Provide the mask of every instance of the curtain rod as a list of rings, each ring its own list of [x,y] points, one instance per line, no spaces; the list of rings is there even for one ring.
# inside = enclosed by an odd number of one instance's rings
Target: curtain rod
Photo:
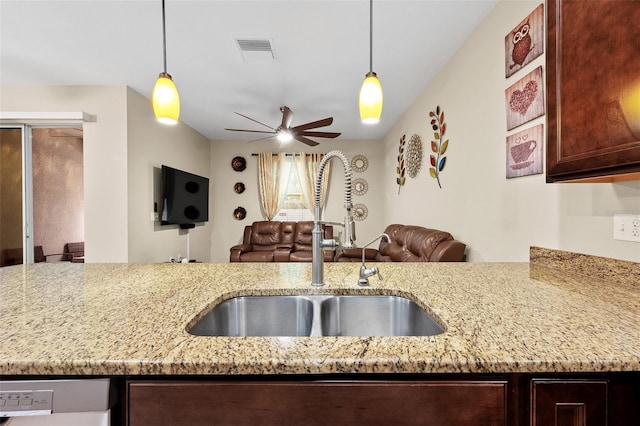
[[[285,156],[298,156],[301,154],[295,153],[285,153]],[[252,153],[251,156],[259,156],[259,154],[257,153]],[[272,156],[277,156],[280,154],[278,153],[272,153]],[[303,155],[308,156],[313,155],[310,153],[306,153]],[[323,154],[324,156],[324,152],[319,154]]]

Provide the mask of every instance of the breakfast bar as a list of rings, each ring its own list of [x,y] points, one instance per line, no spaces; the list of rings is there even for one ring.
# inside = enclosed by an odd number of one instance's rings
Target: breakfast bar
[[[640,287],[637,263],[616,262],[617,274],[610,275],[605,260],[578,256],[579,271],[558,268],[576,261],[576,255],[532,248],[532,263],[392,263],[380,265],[384,280],[371,279],[371,287],[359,287],[357,264],[337,263],[325,265],[325,287],[311,287],[311,265],[287,263],[243,264],[35,264],[0,269],[0,378],[43,376],[62,378],[72,376],[110,377],[121,384],[121,398],[127,398],[154,383],[153,393],[163,395],[157,381],[169,385],[179,379],[202,385],[254,382],[294,383],[301,384],[308,381],[372,380],[376,383],[407,381],[417,384],[445,378],[448,383],[459,377],[467,384],[471,382],[490,387],[501,382],[498,394],[507,405],[498,409],[517,422],[528,416],[511,397],[512,387],[522,388],[518,381],[540,379],[584,380],[608,383],[610,390],[630,389],[626,403],[636,402],[628,417],[636,420],[640,363]],[[239,296],[298,295],[397,295],[415,302],[435,319],[445,332],[433,336],[231,337],[195,336],[186,329],[224,300]],[[134,404],[127,407],[127,418],[134,419]]]

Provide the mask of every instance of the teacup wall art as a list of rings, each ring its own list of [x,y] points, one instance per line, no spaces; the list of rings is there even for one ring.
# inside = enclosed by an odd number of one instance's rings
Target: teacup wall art
[[[506,178],[512,178],[542,173],[543,153],[542,147],[544,146],[543,123],[516,133],[507,137],[506,142]]]

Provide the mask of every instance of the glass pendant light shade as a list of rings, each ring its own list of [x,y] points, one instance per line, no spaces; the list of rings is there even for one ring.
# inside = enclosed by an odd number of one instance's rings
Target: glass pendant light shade
[[[159,76],[155,84],[152,95],[152,103],[155,116],[158,121],[165,124],[175,124],[178,122],[180,111],[180,103],[178,91],[170,75],[163,72]]]
[[[379,122],[381,115],[383,103],[383,94],[381,84],[375,72],[372,71],[366,74],[365,79],[361,88],[359,98],[359,108],[361,120],[363,123],[370,124],[374,124]]]

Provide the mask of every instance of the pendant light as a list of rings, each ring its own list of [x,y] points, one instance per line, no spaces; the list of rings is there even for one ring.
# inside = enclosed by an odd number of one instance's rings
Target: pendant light
[[[176,124],[179,118],[180,106],[179,94],[171,76],[167,73],[166,56],[166,39],[165,16],[165,1],[162,0],[162,14],[163,36],[163,47],[164,71],[160,73],[153,90],[152,97],[152,103],[155,116],[158,121],[165,124]]]
[[[374,124],[379,122],[382,110],[383,100],[383,96],[382,87],[376,74],[373,70],[372,62],[373,50],[373,0],[370,0],[370,69],[366,76],[360,91],[359,98],[359,106],[361,121],[367,124]]]

